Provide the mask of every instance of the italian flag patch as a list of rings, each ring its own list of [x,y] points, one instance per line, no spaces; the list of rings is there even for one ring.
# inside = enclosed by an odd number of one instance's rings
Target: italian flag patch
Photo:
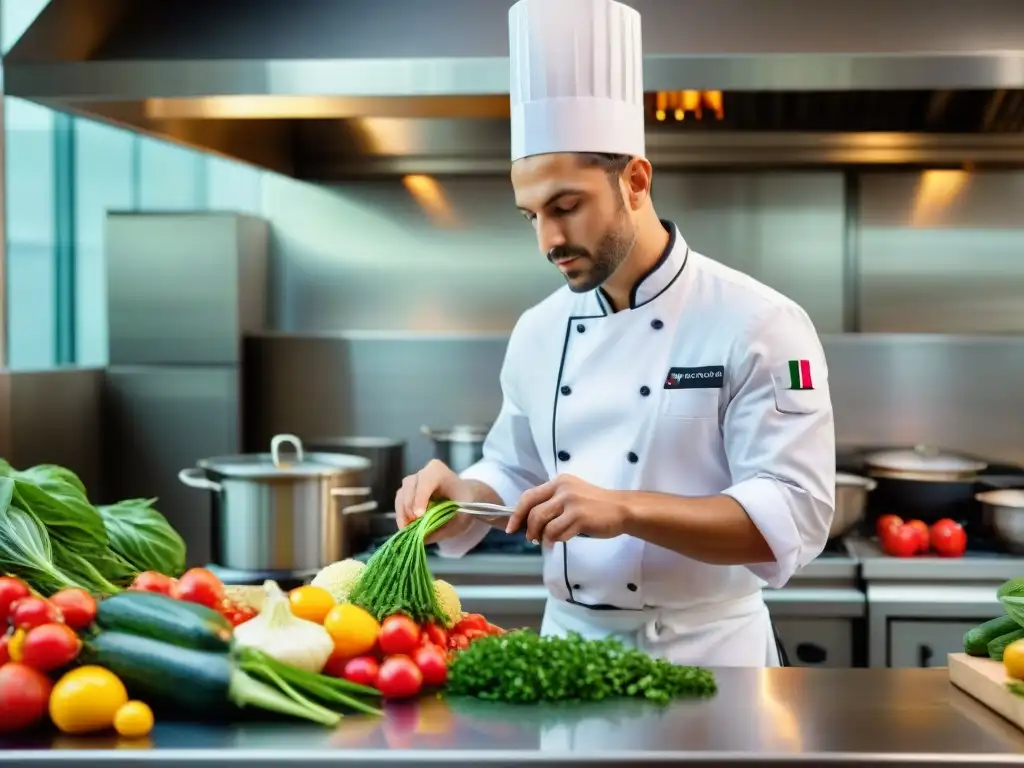
[[[795,390],[812,390],[813,387],[810,364],[810,360],[790,360],[788,364],[790,377],[790,389]]]

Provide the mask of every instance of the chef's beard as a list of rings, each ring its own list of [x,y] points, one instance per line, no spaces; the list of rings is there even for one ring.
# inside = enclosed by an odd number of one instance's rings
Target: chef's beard
[[[627,258],[635,242],[635,233],[627,217],[623,216],[624,221],[617,227],[609,228],[601,237],[593,253],[581,246],[568,244],[554,248],[548,253],[548,259],[553,263],[573,257],[578,257],[580,261],[563,274],[570,290],[576,293],[584,293],[595,289],[604,284]]]

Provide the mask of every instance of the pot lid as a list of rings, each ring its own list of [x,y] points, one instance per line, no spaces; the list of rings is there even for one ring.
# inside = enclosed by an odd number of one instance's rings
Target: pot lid
[[[404,440],[391,438],[371,436],[341,436],[339,437],[326,437],[310,440],[309,443],[316,451],[318,446],[322,446],[334,448],[341,447],[346,447],[364,449],[371,449],[404,448],[406,444]]]
[[[977,494],[975,498],[979,501],[988,504],[1019,509],[1024,511],[1024,489],[998,489]]]
[[[484,440],[490,431],[490,427],[475,425],[457,425],[452,427],[441,429],[435,429],[425,426],[421,428],[422,432],[433,440],[453,442],[479,442]]]
[[[926,446],[916,446],[911,449],[896,449],[874,453],[866,456],[866,462],[876,468],[899,472],[946,473],[973,473],[982,471],[987,467],[986,463],[954,454],[946,453],[938,449]]]
[[[835,484],[838,486],[858,486],[868,488],[875,486],[875,481],[871,479],[848,473],[837,472],[835,476]]]
[[[226,477],[260,479],[291,478],[295,479],[325,477],[342,472],[368,469],[372,464],[368,459],[358,456],[335,453],[305,453],[300,439],[293,435],[276,435],[272,440],[270,453],[258,454],[243,454],[202,459],[197,465]]]

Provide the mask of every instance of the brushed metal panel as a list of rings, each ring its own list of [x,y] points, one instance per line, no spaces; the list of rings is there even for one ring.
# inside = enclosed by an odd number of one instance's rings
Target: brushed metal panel
[[[952,170],[942,171],[866,174],[860,177],[860,329],[867,332],[941,333],[1024,333],[1024,173],[1018,172],[969,172]]]
[[[157,507],[186,540],[189,564],[204,564],[209,560],[211,497],[206,493],[185,487],[177,479],[178,470],[193,465],[201,458],[239,452],[241,445],[240,403],[241,393],[240,369],[232,366],[214,367],[144,367],[112,366],[107,373],[104,390],[104,415],[108,438],[106,471],[111,498],[158,497]]]
[[[263,326],[251,307],[264,304],[263,286],[266,267],[266,236],[257,232],[265,224],[232,214],[212,213],[178,214],[114,214],[108,215],[106,231],[109,356],[111,364],[237,364],[241,353],[241,334],[258,330]]]
[[[10,372],[5,376],[9,404],[8,445],[2,455],[19,469],[42,463],[53,463],[67,467],[79,475],[94,502],[102,501],[105,497],[102,469],[104,443],[101,416],[101,398],[104,372],[100,369],[65,368],[38,372]]]
[[[288,178],[267,175],[264,181],[266,217],[274,222],[275,278],[271,286],[271,327],[280,331],[303,333],[344,331],[509,332],[522,312],[562,284],[562,278],[539,252],[533,231],[514,208],[513,192],[506,176],[437,179],[444,214],[441,218],[424,211],[399,179],[352,181],[331,188],[297,184]],[[690,174],[670,172],[657,174],[653,200],[661,217],[676,220],[685,238],[698,250],[763,280],[803,305],[823,332],[842,330],[844,192],[842,176],[838,173]]]

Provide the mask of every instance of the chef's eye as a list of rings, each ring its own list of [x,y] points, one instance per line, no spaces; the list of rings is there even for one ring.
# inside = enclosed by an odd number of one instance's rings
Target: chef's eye
[[[579,201],[574,201],[567,204],[561,204],[555,207],[552,212],[557,216],[562,216],[570,214],[577,209],[579,205]]]

